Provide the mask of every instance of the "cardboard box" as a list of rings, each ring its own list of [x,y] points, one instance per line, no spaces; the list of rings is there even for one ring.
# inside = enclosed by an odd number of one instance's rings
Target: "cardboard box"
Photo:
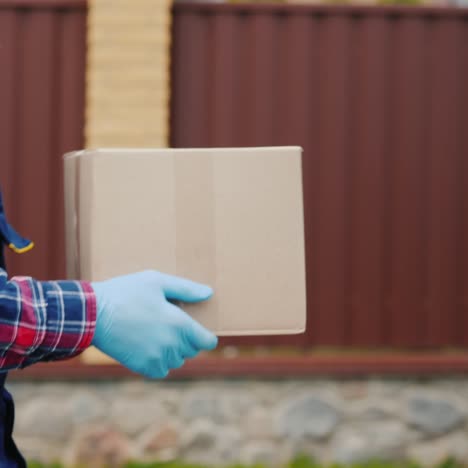
[[[214,288],[215,294],[209,301],[193,305],[183,304],[184,310],[219,336],[281,334],[301,333],[305,329],[306,307],[303,208],[301,161],[302,150],[298,147],[268,147],[262,148],[190,149],[113,149],[87,150],[65,154],[65,189],[67,268],[69,278],[96,281],[147,269],[152,269],[185,277],[208,284]]]

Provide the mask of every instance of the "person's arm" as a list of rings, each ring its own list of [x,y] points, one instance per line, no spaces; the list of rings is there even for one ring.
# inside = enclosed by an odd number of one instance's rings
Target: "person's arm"
[[[37,281],[30,277],[15,277],[9,280],[4,269],[0,269],[0,372],[26,367],[37,362],[64,359],[74,357],[92,345],[132,371],[151,378],[164,378],[171,369],[181,367],[186,359],[195,357],[201,351],[214,349],[217,345],[217,337],[176,306],[171,301],[197,302],[209,299],[213,292],[209,287],[181,278],[152,271],[146,271],[98,282],[56,281]],[[3,245],[7,245],[17,253],[24,253],[32,248],[33,243],[19,235],[6,220],[0,192],[0,265],[3,265]]]
[[[92,342],[96,324],[96,300],[94,292],[90,284],[86,282],[68,281],[37,281],[29,277],[15,277],[8,279],[6,271],[0,268],[0,372],[26,367],[40,361],[50,361],[71,358],[83,352]]]
[[[14,277],[9,280],[5,271],[0,268],[0,372],[26,367],[37,362],[64,359],[74,357],[92,345],[129,369],[150,378],[164,378],[171,369],[181,367],[187,359],[193,358],[201,351],[214,349],[217,345],[217,336],[203,327],[170,301],[198,302],[208,299],[212,293],[211,288],[185,279],[152,271],[141,272],[96,283],[72,281],[37,281],[29,277]]]

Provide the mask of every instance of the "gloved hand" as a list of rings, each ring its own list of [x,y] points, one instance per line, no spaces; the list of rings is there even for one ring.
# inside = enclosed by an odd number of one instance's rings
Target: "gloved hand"
[[[123,276],[101,282],[91,283],[97,297],[97,315],[95,332],[92,344],[101,351],[119,362],[130,370],[151,378],[164,378],[170,370],[183,366],[185,358],[194,358],[201,350],[213,350],[217,345],[217,337],[168,300],[178,300],[186,302],[196,302],[208,299],[213,293],[209,287],[180,278],[152,271],[146,271],[139,273]]]

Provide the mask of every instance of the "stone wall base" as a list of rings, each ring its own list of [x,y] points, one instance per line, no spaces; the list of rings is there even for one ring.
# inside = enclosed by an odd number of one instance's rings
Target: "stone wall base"
[[[468,378],[439,380],[383,380],[378,379],[346,380],[319,379],[278,381],[242,380],[228,381],[218,380],[172,382],[116,381],[89,383],[46,383],[11,382],[9,388],[17,402],[16,441],[27,458],[46,462],[60,460],[68,464],[82,462],[86,466],[103,461],[115,464],[128,459],[151,461],[177,459],[209,465],[237,462],[248,463],[261,462],[274,466],[290,460],[297,454],[306,454],[322,462],[358,462],[370,459],[393,460],[411,459],[425,465],[431,465],[450,457],[468,463]]]

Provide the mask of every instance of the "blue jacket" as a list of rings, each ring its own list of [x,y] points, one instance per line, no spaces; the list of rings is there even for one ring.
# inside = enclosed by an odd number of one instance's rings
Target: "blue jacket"
[[[5,387],[5,383],[7,376],[7,372],[0,372],[0,468],[21,468],[27,466],[23,457],[20,453],[12,437],[14,422],[14,403],[12,397]],[[5,245],[13,246],[17,249],[25,248],[30,242],[20,236],[8,223],[4,211],[2,197],[0,192],[0,268],[6,269],[4,251]]]

